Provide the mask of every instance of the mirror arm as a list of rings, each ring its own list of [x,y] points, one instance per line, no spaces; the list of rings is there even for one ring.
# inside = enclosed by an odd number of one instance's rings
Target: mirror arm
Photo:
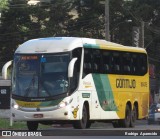
[[[12,65],[12,61],[13,60],[9,61],[3,66],[2,71],[2,77],[5,81],[7,78],[7,70],[10,65]]]
[[[68,77],[73,77],[73,74],[75,62],[76,62],[78,58],[73,58],[70,62],[68,68]]]

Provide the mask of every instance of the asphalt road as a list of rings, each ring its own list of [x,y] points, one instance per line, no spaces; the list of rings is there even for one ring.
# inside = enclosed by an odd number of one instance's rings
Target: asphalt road
[[[136,123],[135,128],[113,128],[111,123],[96,123],[92,125],[90,129],[78,130],[80,129],[74,129],[70,126],[64,127],[51,126],[53,127],[46,129],[48,130],[38,130],[37,132],[38,134],[36,135],[43,135],[43,137],[26,137],[24,136],[23,139],[27,138],[36,139],[34,138],[55,139],[82,139],[80,138],[87,139],[122,139],[127,138],[125,139],[132,138],[131,139],[136,137],[136,139],[143,139],[143,138],[147,139],[160,138],[160,125],[158,124],[148,125],[146,120],[138,120]],[[14,139],[23,138],[15,135],[30,135],[36,134],[36,132],[18,131],[11,131],[13,136],[14,137],[9,137],[8,135],[6,139]],[[6,138],[4,137],[1,138]]]

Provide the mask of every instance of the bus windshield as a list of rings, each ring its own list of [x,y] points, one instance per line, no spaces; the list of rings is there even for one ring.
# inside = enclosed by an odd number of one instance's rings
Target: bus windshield
[[[12,94],[18,96],[22,97],[35,98],[40,98],[53,97],[67,92],[68,90],[68,75],[67,77],[68,70],[69,58],[69,54],[64,53],[62,54],[53,54],[33,55],[15,55],[14,62],[14,69],[12,79]]]

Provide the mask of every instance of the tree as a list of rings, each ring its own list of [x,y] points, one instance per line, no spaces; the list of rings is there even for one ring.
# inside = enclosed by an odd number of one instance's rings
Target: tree
[[[150,57],[159,61],[160,59],[159,54],[160,48],[159,50],[158,46],[160,47],[159,43],[160,43],[160,9],[160,2],[156,0],[134,0],[132,3],[132,9],[134,16],[135,20],[137,24],[142,20],[145,22],[145,46],[147,50]]]
[[[68,36],[69,34],[69,30],[68,25],[72,20],[73,15],[70,13],[72,8],[72,0],[52,0],[48,10],[48,20],[45,25],[46,26],[45,31],[48,36]]]
[[[16,48],[22,43],[27,40],[35,38],[54,36],[66,36],[69,34],[68,31],[68,24],[72,17],[70,13],[70,9],[72,8],[71,0],[65,1],[67,0],[53,0],[51,4],[47,3],[41,3],[37,5],[33,5],[31,6],[26,3],[28,2],[24,0],[18,1],[20,0],[10,0],[8,4],[8,10],[6,7],[2,12],[1,24],[0,29],[0,61],[3,61],[4,63],[9,60],[13,58],[13,54]]]
[[[87,37],[105,39],[105,25],[104,16],[105,6],[104,4],[105,0],[51,0],[51,3],[41,3],[35,6],[31,6],[27,5],[27,1],[23,0],[0,0],[0,6],[2,14],[0,29],[0,60],[5,62],[6,61],[12,59],[13,53],[18,45],[29,39],[36,38],[54,36],[68,36]],[[160,3],[156,0],[132,0],[128,1],[124,0],[110,0],[110,27],[111,41],[122,44],[127,45],[132,45],[132,26],[140,26],[140,22],[141,20],[145,21],[145,46],[150,46],[146,49],[151,49],[150,45],[155,45],[159,43],[160,21]],[[132,20],[132,23],[127,21]],[[156,54],[152,52],[153,56]],[[74,13],[76,15],[74,18]],[[6,56],[6,54],[11,53]]]
[[[4,62],[9,60],[13,58],[13,53],[17,46],[23,42],[24,38],[24,34],[27,29],[25,25],[26,24],[28,23],[30,19],[28,14],[27,4],[25,1],[13,0],[11,2],[10,0],[8,6],[9,8],[7,9],[2,11],[1,25],[0,30],[0,44],[1,55],[0,60]]]
[[[155,66],[155,75],[156,75],[154,79],[149,78],[157,82],[157,84],[154,84],[154,88],[152,84],[151,84],[150,89],[156,91],[154,92],[159,92],[159,88],[160,70],[160,64],[159,66],[160,58],[159,54],[160,52],[160,7],[160,1],[158,0],[134,0],[132,3],[132,13],[134,14],[135,20],[137,24],[142,20],[145,22],[145,37],[144,41],[145,43],[145,47],[147,51],[148,55],[149,63]],[[152,83],[152,81],[150,82]]]
[[[0,3],[0,12],[6,9],[8,9],[8,0],[1,0]]]
[[[85,37],[97,38],[104,39],[105,37],[105,20],[104,22],[105,14],[105,3],[104,5],[105,0],[75,0],[75,2],[74,4],[76,8],[78,15],[78,17],[74,20],[70,26],[70,27],[74,30],[69,33],[72,35],[73,35]],[[131,45],[132,43],[132,24],[131,24],[126,21],[130,20],[130,18],[127,13],[127,12],[124,8],[124,4],[126,4],[126,2],[122,0],[111,0],[110,3],[109,8],[110,6],[110,29],[111,41],[119,43],[126,45]]]
[[[132,23],[128,21],[132,20],[132,19],[129,14],[126,8],[126,7],[130,6],[129,3],[123,0],[118,0],[120,1],[115,0],[111,0],[110,3],[110,28],[111,40],[117,43],[119,43],[125,45],[131,45],[132,43]]]
[[[84,37],[99,38],[104,38],[104,4],[101,4],[99,0],[75,0],[74,4],[77,11],[77,17],[71,25],[70,23],[70,34],[72,35]]]

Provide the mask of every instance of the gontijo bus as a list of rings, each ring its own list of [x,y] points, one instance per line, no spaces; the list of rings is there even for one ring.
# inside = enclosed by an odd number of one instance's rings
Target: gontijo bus
[[[141,48],[129,47],[103,40],[96,39],[69,37],[52,37],[48,38],[44,38],[29,40],[18,47],[14,54],[12,82],[12,115],[13,121],[26,121],[29,130],[37,130],[39,123],[46,124],[50,124],[57,123],[61,124],[72,123],[74,128],[89,128],[94,121],[112,122],[114,127],[134,127],[135,119],[141,119],[147,116],[148,112],[149,84],[147,54],[145,50]]]

